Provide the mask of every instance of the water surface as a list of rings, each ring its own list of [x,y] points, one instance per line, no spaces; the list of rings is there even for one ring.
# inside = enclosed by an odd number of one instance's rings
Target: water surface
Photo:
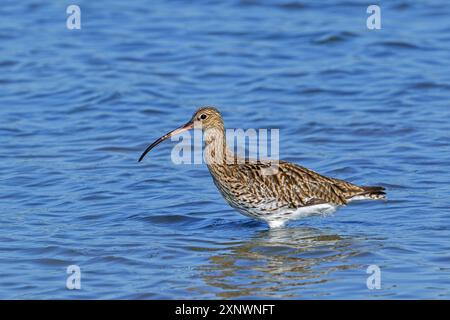
[[[6,1],[0,4],[0,268],[0,298],[27,299],[295,298],[357,299],[450,298],[450,145],[450,32],[449,7],[446,1],[387,1],[379,3],[382,8],[382,30],[369,31],[366,27],[366,1],[346,1],[336,5],[334,1],[201,1],[194,4],[183,1],[78,1],[82,11],[82,30],[67,30],[65,25],[67,1]],[[342,209],[332,216],[305,219],[278,230],[268,230],[264,224],[246,218],[227,206],[217,191],[204,165],[174,165],[169,158],[174,143],[169,141],[159,146],[139,165],[136,160],[150,141],[186,122],[197,107],[207,104],[219,107],[229,128],[280,128],[280,156],[322,173],[361,184],[386,186],[389,202],[360,202]],[[67,266],[77,264],[82,271],[81,290],[66,290]],[[381,270],[381,290],[369,290],[366,285],[368,265],[378,265]]]

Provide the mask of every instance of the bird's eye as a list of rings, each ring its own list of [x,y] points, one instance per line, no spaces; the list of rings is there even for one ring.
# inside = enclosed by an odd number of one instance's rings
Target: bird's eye
[[[205,114],[201,114],[200,117],[200,119],[205,120],[207,117],[207,115]]]

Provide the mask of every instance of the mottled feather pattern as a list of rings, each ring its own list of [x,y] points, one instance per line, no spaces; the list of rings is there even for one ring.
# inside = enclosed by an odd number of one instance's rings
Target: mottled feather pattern
[[[368,199],[384,199],[385,194],[382,187],[368,187],[358,186],[343,180],[327,177],[301,166],[284,161],[272,162],[241,158],[228,149],[226,145],[223,120],[218,110],[212,107],[200,108],[194,115],[192,119],[198,119],[201,114],[207,114],[207,120],[202,123],[204,132],[213,130],[213,134],[206,134],[206,144],[210,148],[205,157],[210,160],[208,167],[213,178],[215,184],[225,199],[230,205],[246,215],[266,220],[270,220],[272,216],[292,214],[300,208],[328,205],[334,207],[345,205],[350,201],[357,198]],[[271,174],[267,174],[267,170],[274,167],[277,169]],[[224,157],[218,158],[218,153]]]
[[[309,214],[326,213],[333,211],[338,206],[346,205],[350,201],[357,199],[384,199],[385,194],[382,187],[368,187],[360,186],[338,179],[327,177],[295,164],[283,161],[274,161],[246,159],[239,157],[227,148],[223,121],[219,111],[212,107],[204,107],[197,111],[186,125],[162,137],[149,146],[139,160],[140,161],[151,148],[174,133],[193,128],[201,128],[204,134],[205,148],[205,159],[216,186],[227,202],[242,213],[249,216],[267,221],[272,226],[281,226],[284,218],[305,216]]]
[[[262,175],[262,169],[269,167],[270,163],[257,162],[252,164],[247,161],[243,164],[228,164],[224,165],[214,164],[209,166],[216,185],[224,197],[232,206],[242,209],[254,209],[263,208],[268,214],[281,208],[295,209],[306,206],[327,203],[338,205],[346,205],[351,198],[369,192],[364,188],[342,180],[325,177],[313,171],[297,165],[282,161],[278,165],[278,172],[273,175]],[[384,197],[380,186],[377,190],[372,190],[376,199]]]

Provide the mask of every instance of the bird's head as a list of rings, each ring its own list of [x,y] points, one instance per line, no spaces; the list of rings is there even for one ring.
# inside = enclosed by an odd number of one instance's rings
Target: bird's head
[[[212,131],[223,133],[224,127],[223,121],[222,117],[220,113],[217,109],[213,107],[208,106],[199,108],[188,122],[182,126],[166,134],[155,141],[150,145],[147,148],[140,157],[138,161],[140,162],[150,150],[163,141],[173,136],[188,130],[196,128],[201,129],[203,132]]]
[[[222,117],[220,113],[216,108],[207,106],[209,107],[203,107],[198,109],[191,118],[190,122],[194,124],[195,128],[200,128],[204,131],[211,129],[219,129],[223,128],[223,121]]]

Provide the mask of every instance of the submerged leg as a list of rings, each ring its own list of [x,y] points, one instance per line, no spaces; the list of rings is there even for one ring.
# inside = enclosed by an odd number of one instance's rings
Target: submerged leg
[[[269,226],[269,228],[279,228],[283,227],[286,221],[287,220],[276,219],[278,220],[273,219],[275,220],[268,220],[267,222]]]

